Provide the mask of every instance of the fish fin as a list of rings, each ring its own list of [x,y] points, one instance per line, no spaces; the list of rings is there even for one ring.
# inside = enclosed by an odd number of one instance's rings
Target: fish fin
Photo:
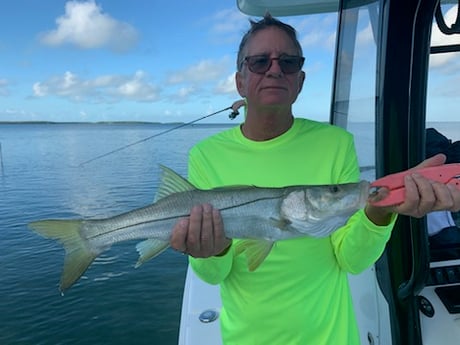
[[[292,223],[289,219],[283,218],[278,219],[274,218],[270,218],[270,220],[276,228],[277,228],[284,231],[292,230],[289,228]]]
[[[169,242],[156,239],[148,239],[137,243],[136,248],[139,254],[139,258],[135,266],[137,268],[147,261],[155,257],[161,253],[169,247]]]
[[[66,253],[64,260],[64,264],[59,287],[61,293],[72,286],[83,274],[94,260],[100,253],[93,250],[89,247],[89,243],[81,236],[80,231],[82,225],[82,221],[76,220],[46,220],[29,223],[29,227],[44,237],[56,240],[62,244]]]
[[[347,219],[343,217],[343,225],[340,225],[337,220],[338,217],[334,217],[334,219],[326,220],[319,222],[315,223],[311,222],[306,225],[302,224],[294,224],[293,229],[299,233],[303,234],[303,236],[307,235],[313,237],[319,238],[326,237],[330,235],[342,226],[345,225]]]
[[[155,202],[169,195],[179,192],[191,191],[197,189],[193,185],[184,178],[171,169],[163,165],[159,165],[162,171],[161,182],[155,197]]]
[[[274,242],[265,240],[240,240],[235,245],[235,253],[238,254],[246,252],[246,255],[248,270],[252,272],[256,270],[269,254],[273,246]]]

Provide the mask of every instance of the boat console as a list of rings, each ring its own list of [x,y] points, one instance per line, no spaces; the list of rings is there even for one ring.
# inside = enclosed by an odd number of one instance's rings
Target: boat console
[[[429,272],[426,285],[419,295],[419,305],[424,345],[439,344],[442,336],[443,343],[450,344],[457,343],[460,338],[460,243],[452,243],[442,248],[430,249],[431,260]]]

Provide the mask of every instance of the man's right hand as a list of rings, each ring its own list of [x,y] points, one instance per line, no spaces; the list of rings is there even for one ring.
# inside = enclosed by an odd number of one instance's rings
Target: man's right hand
[[[195,205],[191,211],[189,217],[179,220],[175,225],[172,231],[170,242],[171,247],[176,250],[190,255],[197,258],[203,258],[222,255],[226,252],[232,243],[231,239],[225,237],[222,218],[219,210],[214,208],[209,204]]]

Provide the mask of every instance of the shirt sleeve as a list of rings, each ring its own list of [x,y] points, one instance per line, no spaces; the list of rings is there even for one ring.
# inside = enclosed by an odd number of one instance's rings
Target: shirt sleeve
[[[376,260],[380,257],[384,250],[386,244],[389,239],[397,217],[396,214],[393,214],[390,224],[385,226],[378,226],[371,222],[366,215],[362,208],[350,218],[346,225],[331,235],[331,240],[336,258],[339,265],[342,269],[350,273],[355,274],[360,273],[375,263]]]
[[[374,224],[366,215],[363,208],[351,216],[346,225],[334,232],[331,236],[331,241],[338,265],[345,271],[354,274],[360,273],[375,263],[383,252],[388,241],[397,218],[396,214],[393,215],[389,224],[385,226],[379,226]],[[358,181],[360,173],[359,166],[353,141],[349,145],[346,156],[351,158],[346,162],[344,160],[343,165],[344,169],[342,171],[341,182]]]
[[[215,256],[203,259],[199,258],[194,258],[189,255],[189,262],[193,270],[197,275],[201,279],[209,284],[213,284],[213,285],[221,283],[227,276],[230,272],[232,268],[233,258],[234,253],[233,249],[233,245],[231,245],[228,251],[222,256]]]

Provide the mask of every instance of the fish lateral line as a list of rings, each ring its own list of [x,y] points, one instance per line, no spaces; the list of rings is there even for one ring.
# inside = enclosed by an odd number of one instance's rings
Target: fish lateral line
[[[167,217],[163,217],[160,219],[156,219],[148,220],[118,227],[102,233],[84,237],[89,240],[95,239],[123,230],[128,229],[133,227],[145,225],[151,223],[156,223],[161,221],[165,221],[183,218],[184,217],[189,217],[191,213],[185,213]],[[280,198],[278,195],[273,197],[262,197],[237,204],[219,208],[219,212],[220,211],[232,210],[231,209],[249,205],[254,204],[261,201],[270,200],[275,200]],[[90,219],[81,221],[83,226],[85,222],[89,223],[93,222],[94,223],[107,221],[112,218],[106,218],[104,219],[96,219],[92,220]],[[284,218],[280,219],[275,220],[281,224],[290,224],[289,220]],[[121,215],[114,217],[120,217],[124,215],[131,213],[129,211]],[[145,209],[154,205],[153,204],[140,209]]]
[[[132,224],[121,226],[118,227],[114,229],[110,229],[109,231],[96,234],[89,236],[85,236],[84,238],[88,240],[96,239],[110,234],[119,231],[124,230],[138,226],[146,225],[150,223],[154,223],[182,218],[183,217],[187,217],[190,215],[185,213],[184,214],[167,217],[166,217],[159,219],[154,219],[146,221],[139,222]],[[109,218],[105,219],[97,219],[93,220],[89,219],[81,222],[85,222],[89,223],[93,222],[95,223],[99,221],[107,221],[111,219],[112,218]],[[144,237],[147,238],[154,238],[152,237]]]

